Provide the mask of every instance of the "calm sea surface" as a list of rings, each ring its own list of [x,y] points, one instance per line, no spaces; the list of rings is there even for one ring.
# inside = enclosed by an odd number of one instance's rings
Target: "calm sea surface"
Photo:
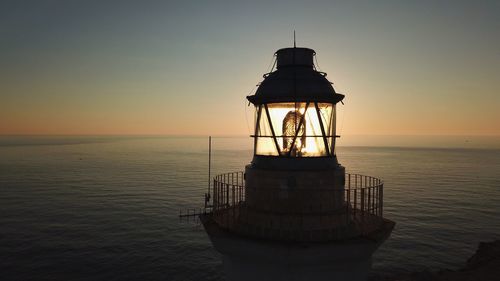
[[[202,227],[195,223],[179,222],[179,209],[202,206],[204,193],[208,187],[206,138],[138,137],[1,137],[0,143],[0,280],[224,280],[220,258],[211,245]],[[500,238],[500,149],[391,148],[387,147],[338,147],[337,152],[339,161],[350,172],[381,177],[385,182],[385,217],[398,222],[391,237],[374,256],[374,270],[381,272],[400,272],[426,269],[457,268],[473,253],[479,242]],[[215,138],[213,152],[213,174],[241,170],[252,158],[251,141],[246,138]]]

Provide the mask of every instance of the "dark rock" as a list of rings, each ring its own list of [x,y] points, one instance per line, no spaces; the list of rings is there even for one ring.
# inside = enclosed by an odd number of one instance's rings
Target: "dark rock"
[[[468,259],[466,266],[463,268],[466,270],[471,270],[476,269],[482,266],[486,266],[487,264],[496,260],[500,259],[500,239],[492,242],[481,242],[478,249],[474,255]]]
[[[500,280],[500,239],[492,242],[481,242],[475,254],[467,260],[466,265],[458,270],[440,270],[435,272],[427,271],[414,272],[409,274],[393,275],[379,274],[370,278],[370,281],[493,281]]]

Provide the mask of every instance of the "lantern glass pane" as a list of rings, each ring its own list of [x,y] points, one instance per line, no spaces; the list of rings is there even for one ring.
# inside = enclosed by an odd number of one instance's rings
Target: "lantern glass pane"
[[[305,116],[306,118],[306,136],[308,136],[306,139],[306,147],[304,147],[304,152],[305,156],[327,156],[328,154],[326,149],[321,127],[316,109],[313,103],[308,109]]]
[[[319,113],[320,116],[324,126],[325,132],[328,136],[331,135],[331,131],[333,127],[334,123],[332,117],[333,119],[333,112],[334,108],[332,104],[326,103],[318,103]]]
[[[263,105],[262,107],[260,119],[258,135],[260,136],[264,136],[271,137],[272,135],[271,125]]]
[[[332,108],[332,111],[330,115],[331,116],[329,120],[329,129],[328,129],[330,137],[328,137],[328,140],[329,146],[331,150],[331,154],[333,155],[335,154],[335,150],[336,130],[336,108],[334,105]]]
[[[258,137],[257,140],[256,153],[257,155],[272,156],[279,156],[276,146],[272,137]]]
[[[256,117],[259,121],[256,140],[256,149],[255,153],[258,155],[273,156],[279,156],[279,154],[273,138],[272,136],[272,132],[269,119],[268,118],[265,110],[264,105],[261,105],[262,109],[260,111],[260,117]],[[259,110],[257,110],[257,115],[259,114]]]

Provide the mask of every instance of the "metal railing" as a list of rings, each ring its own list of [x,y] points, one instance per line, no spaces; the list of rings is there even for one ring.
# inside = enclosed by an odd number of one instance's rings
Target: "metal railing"
[[[369,233],[378,228],[383,220],[383,182],[377,178],[356,174],[345,174],[345,182],[344,189],[299,189],[284,191],[279,188],[269,188],[245,190],[244,172],[233,172],[219,175],[213,179],[212,194],[212,217],[219,226],[227,230],[263,238],[287,240],[314,241],[338,239]],[[256,210],[251,203],[246,201],[245,192],[258,192],[259,200],[264,200],[265,204],[258,202],[259,206],[271,206],[268,210],[264,209]],[[313,206],[289,206],[294,196],[298,199],[299,205],[303,202],[315,202]],[[284,194],[285,198],[280,196]]]
[[[213,180],[213,207],[212,205],[213,211],[216,211],[238,205],[240,205],[245,199],[244,173],[240,171],[241,172],[233,172],[217,175]]]
[[[351,174],[345,173],[346,182],[345,189],[346,197],[346,201],[351,208],[350,209],[354,213],[358,211],[364,214],[371,214],[376,216],[383,217],[383,181],[374,177],[356,174]]]

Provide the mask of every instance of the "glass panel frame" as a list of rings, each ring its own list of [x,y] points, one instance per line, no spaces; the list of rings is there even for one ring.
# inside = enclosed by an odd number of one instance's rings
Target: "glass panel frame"
[[[336,112],[335,104],[329,103],[307,102],[286,102],[282,103],[269,103],[256,106],[256,110],[254,142],[254,155],[289,157],[330,157],[335,155],[334,151],[335,143],[335,118]]]

